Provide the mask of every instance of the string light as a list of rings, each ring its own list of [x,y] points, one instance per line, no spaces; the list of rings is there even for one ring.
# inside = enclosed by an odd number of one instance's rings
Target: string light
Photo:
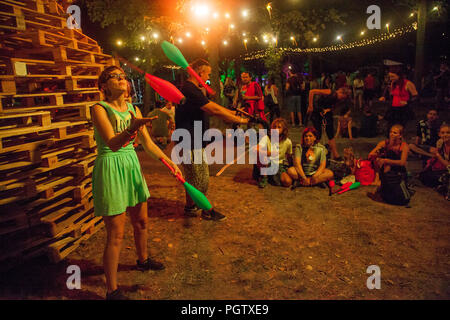
[[[230,14],[229,13],[225,13],[225,18],[229,19],[230,18]]]
[[[145,41],[145,36],[141,36],[140,39],[143,41]]]
[[[242,13],[243,17],[248,17],[248,10],[243,10]]]
[[[417,30],[417,23],[413,23],[413,24],[400,28],[394,30],[390,33],[385,33],[371,38],[363,39],[346,44],[333,45],[325,47],[305,48],[278,48],[276,52],[287,53],[292,53],[296,54],[307,53],[316,53],[333,52],[355,48],[368,46],[400,37]],[[264,49],[241,56],[247,61],[264,58],[269,52],[267,49]]]
[[[123,41],[121,40],[117,40],[116,43],[118,46],[122,46],[123,45]]]

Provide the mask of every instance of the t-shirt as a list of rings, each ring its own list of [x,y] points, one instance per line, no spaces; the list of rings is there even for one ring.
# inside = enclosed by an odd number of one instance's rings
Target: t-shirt
[[[286,154],[292,154],[293,149],[291,140],[288,138],[278,143],[271,143],[270,139],[268,135],[266,135],[260,140],[259,145],[262,150],[266,150],[271,152],[270,161],[275,164],[278,156],[278,164],[287,163]]]
[[[191,136],[191,150],[194,150],[194,121],[201,121],[201,137],[197,137],[197,139],[201,139],[202,143],[200,145],[203,149],[211,142],[203,142],[203,136],[205,131],[209,129],[209,116],[200,108],[209,103],[209,100],[203,93],[194,83],[187,81],[180,89],[180,90],[186,99],[185,103],[177,107],[175,113],[175,119],[176,129],[184,129],[188,130]]]
[[[168,126],[167,122],[170,118],[171,117],[160,109],[155,109],[147,114],[147,117],[151,117],[158,116],[158,119],[153,120],[151,123],[151,135],[154,137],[165,137],[169,136]]]
[[[287,82],[289,83],[289,87],[287,93],[286,92],[287,95],[300,96],[301,94],[302,80],[297,76],[293,76],[289,78],[288,78]]]
[[[372,90],[375,88],[375,81],[374,77],[370,76],[367,76],[364,80],[365,89]]]
[[[353,82],[353,86],[357,89],[358,89],[362,90],[364,86],[364,81],[361,79],[355,79]]]
[[[306,176],[311,176],[316,173],[317,170],[322,162],[326,161],[326,155],[327,151],[325,147],[320,143],[316,143],[316,144],[312,146],[304,153],[301,145],[297,145],[295,149],[295,158],[301,159],[301,164],[304,172]]]
[[[436,125],[432,127],[429,126],[426,120],[420,120],[417,126],[417,136],[420,137],[420,144],[432,146],[435,146],[437,141],[438,141],[439,137],[438,135],[439,125]]]

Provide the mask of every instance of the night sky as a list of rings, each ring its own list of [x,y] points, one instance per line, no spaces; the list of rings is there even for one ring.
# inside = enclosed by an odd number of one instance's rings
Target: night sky
[[[405,6],[394,5],[394,1],[390,0],[375,1],[371,0],[322,0],[318,1],[304,0],[274,0],[271,5],[285,12],[295,9],[299,10],[315,8],[333,7],[348,15],[343,19],[347,25],[338,25],[328,24],[326,30],[320,33],[320,46],[337,44],[336,37],[340,33],[343,37],[345,43],[361,39],[360,32],[365,29],[369,37],[379,34],[380,30],[367,30],[366,21],[369,16],[366,12],[367,6],[375,4],[381,8],[381,20],[382,32],[386,31],[385,24],[389,22],[391,31],[397,27],[408,25],[413,22],[414,18],[409,17],[411,10]],[[126,32],[119,26],[112,26],[102,29],[99,24],[90,21],[85,7],[81,4],[83,32],[98,41],[106,53],[111,53],[116,49],[115,42],[118,37],[126,38]],[[379,57],[401,60],[406,63],[413,63],[415,50],[415,32],[398,40],[391,41],[387,44],[380,45],[369,49],[370,54],[377,51]],[[445,59],[448,54],[447,46],[442,46],[443,42],[448,42],[448,23],[430,21],[427,26],[426,43],[426,55],[431,60]],[[255,0],[242,1],[230,0],[221,2],[234,17],[238,16],[243,8],[250,9],[262,1]],[[151,0],[160,2],[162,10],[162,15],[173,15],[176,0]],[[351,61],[368,50],[359,52],[354,52],[339,56],[343,58],[342,64],[346,63],[346,58]],[[370,63],[362,60],[358,63]],[[240,19],[235,18],[237,25]]]

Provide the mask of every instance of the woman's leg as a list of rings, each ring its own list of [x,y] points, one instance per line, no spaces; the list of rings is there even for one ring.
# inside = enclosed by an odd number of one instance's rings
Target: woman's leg
[[[298,180],[299,178],[298,174],[294,167],[290,167],[287,171],[288,176],[293,180]]]
[[[147,202],[143,202],[138,204],[134,207],[129,208],[131,222],[133,227],[136,250],[137,256],[140,263],[143,263],[148,258],[147,243],[148,235],[147,231],[148,225],[148,206]]]
[[[103,219],[105,223],[107,234],[107,240],[104,252],[103,259],[104,269],[106,280],[107,292],[110,293],[117,289],[117,273],[119,258],[120,251],[123,237],[124,233],[124,227],[126,219],[126,213],[121,214],[112,216],[104,216]]]
[[[311,184],[314,185],[324,182],[325,182],[332,179],[334,175],[332,171],[328,169],[324,169],[324,170],[319,176],[311,178]]]
[[[287,172],[283,172],[281,175],[281,184],[285,187],[289,187],[291,186],[293,181],[289,174]]]

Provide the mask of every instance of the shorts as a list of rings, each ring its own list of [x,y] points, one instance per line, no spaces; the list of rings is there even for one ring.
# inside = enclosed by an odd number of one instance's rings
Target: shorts
[[[291,96],[287,97],[287,103],[286,103],[288,111],[291,112],[301,112],[301,96]]]

